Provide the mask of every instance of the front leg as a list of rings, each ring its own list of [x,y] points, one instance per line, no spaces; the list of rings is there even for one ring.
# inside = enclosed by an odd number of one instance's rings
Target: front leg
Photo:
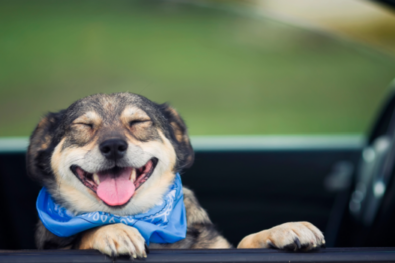
[[[80,236],[76,235],[68,237],[59,237],[55,235],[45,228],[45,227],[41,221],[40,219],[37,225],[35,236],[35,239],[36,245],[38,249],[70,249],[75,248],[77,243],[78,243],[79,237]]]
[[[273,228],[256,233],[247,236],[239,243],[238,248],[274,248],[290,250],[311,250],[325,245],[324,236],[320,230],[310,223],[306,222],[296,222],[292,223],[287,223],[273,227]]]
[[[146,258],[147,256],[145,240],[144,239],[136,228],[125,225],[121,223],[116,224],[108,225],[89,230],[83,233],[80,242],[79,249],[95,249],[100,251],[101,253],[106,254],[111,257],[114,257],[122,255],[128,255],[134,258]]]

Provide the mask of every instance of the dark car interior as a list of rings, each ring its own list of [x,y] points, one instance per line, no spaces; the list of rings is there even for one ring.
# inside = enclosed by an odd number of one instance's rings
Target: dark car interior
[[[336,244],[338,246],[373,246],[377,247],[382,246],[390,247],[395,245],[394,241],[390,236],[394,233],[395,229],[391,224],[394,219],[394,193],[395,189],[394,170],[394,153],[395,105],[395,98],[392,89],[391,93],[368,138],[366,146],[362,150],[361,157],[358,164],[358,168],[353,178],[353,182],[348,200],[348,206],[345,211]]]
[[[208,212],[212,220],[225,237],[235,246],[246,235],[289,221],[310,221],[324,232],[330,253],[359,251],[366,254],[351,254],[341,259],[317,253],[310,257],[299,256],[295,260],[301,262],[324,261],[354,261],[371,260],[395,260],[394,255],[383,248],[395,247],[395,182],[395,86],[390,88],[388,95],[365,140],[355,141],[316,141],[312,143],[297,142],[288,145],[285,141],[281,147],[249,147],[233,147],[232,142],[225,148],[213,146],[211,148],[195,147],[196,155],[194,165],[182,174],[183,183],[195,192],[201,204]],[[0,204],[2,212],[0,218],[0,251],[0,261],[23,261],[29,259],[29,253],[20,257],[16,254],[4,252],[8,250],[35,250],[34,237],[35,225],[38,219],[34,203],[41,187],[26,176],[25,150],[10,151],[2,149],[0,144]],[[52,251],[47,258],[48,262],[56,260],[59,255],[64,255],[66,261],[83,261],[82,255],[96,255],[93,261],[100,261],[97,253],[83,252],[79,255],[64,251]],[[225,262],[255,261],[254,255],[262,255],[265,251],[243,254],[228,251],[229,260]],[[163,252],[158,252],[163,260],[185,262],[190,252]],[[201,251],[204,255],[197,261],[214,262],[218,252]],[[279,261],[289,259],[289,253],[281,258],[282,253],[268,250],[277,255]],[[370,247],[370,249],[340,250],[351,247]],[[394,8],[395,2],[387,0],[382,2]],[[379,258],[383,250],[386,254],[389,258]]]

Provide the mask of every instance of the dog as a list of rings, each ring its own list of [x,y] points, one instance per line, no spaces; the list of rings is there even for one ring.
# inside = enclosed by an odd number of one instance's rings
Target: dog
[[[56,113],[49,113],[39,122],[31,136],[27,154],[27,167],[29,176],[44,186],[53,200],[73,216],[100,211],[106,215],[128,216],[142,214],[161,202],[180,171],[191,166],[194,160],[194,154],[185,123],[176,110],[167,104],[157,104],[140,95],[129,93],[113,93],[92,95],[79,100],[67,108]],[[212,248],[232,248],[231,244],[216,230],[205,210],[200,206],[192,191],[183,186],[181,203],[185,208],[186,226],[183,237],[172,243],[161,243],[151,242],[148,247],[140,231],[134,227],[123,223],[114,223],[91,228],[69,236],[60,236],[47,229],[41,216],[37,226],[35,238],[38,249],[95,249],[112,257],[126,255],[135,258],[146,258],[149,248],[189,249]],[[280,225],[247,236],[238,244],[237,248],[272,248],[296,250],[311,250],[325,245],[324,237],[320,230],[309,222],[294,222]]]

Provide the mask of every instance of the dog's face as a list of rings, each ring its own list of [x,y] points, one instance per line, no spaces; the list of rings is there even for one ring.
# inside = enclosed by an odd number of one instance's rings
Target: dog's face
[[[58,113],[50,113],[40,121],[31,137],[27,158],[29,175],[38,180],[47,187],[53,197],[59,202],[76,213],[82,212],[103,211],[121,215],[141,213],[155,205],[160,200],[174,179],[176,172],[191,165],[193,161],[193,151],[191,147],[184,123],[176,111],[165,104],[161,105],[156,104],[141,96],[129,93],[118,93],[116,94],[98,94],[84,98],[72,104],[69,108]]]

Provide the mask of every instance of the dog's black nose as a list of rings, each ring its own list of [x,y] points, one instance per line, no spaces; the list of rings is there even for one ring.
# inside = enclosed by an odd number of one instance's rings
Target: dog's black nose
[[[125,140],[119,139],[110,139],[103,142],[99,145],[99,148],[101,152],[107,159],[116,160],[122,158],[125,154],[127,150],[128,146],[127,142]]]

